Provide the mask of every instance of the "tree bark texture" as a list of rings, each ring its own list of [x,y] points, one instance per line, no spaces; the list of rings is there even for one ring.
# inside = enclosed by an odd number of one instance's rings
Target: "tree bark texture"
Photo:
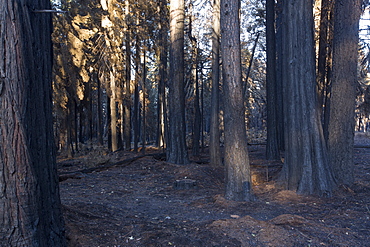
[[[334,1],[328,0],[322,0],[321,7],[319,38],[319,47],[317,63],[317,82],[318,103],[321,110],[321,118],[323,122],[324,137],[326,141],[328,138],[328,129],[330,102],[329,98],[330,94],[332,67],[332,50],[333,28],[333,13]]]
[[[330,51],[329,46],[329,33],[332,29],[331,27],[333,23],[331,19],[329,18],[331,14],[332,8],[332,1],[328,0],[322,0],[321,7],[320,21],[319,40],[319,48],[317,66],[317,82],[318,102],[321,108],[324,104],[324,97],[326,89],[327,82],[327,59]]]
[[[189,164],[185,135],[186,133],[185,120],[185,108],[184,85],[184,21],[185,13],[184,0],[170,0],[170,63],[169,86],[168,106],[169,110],[169,127],[167,153],[167,161],[177,164]]]
[[[361,0],[356,0],[352,1],[339,0],[335,1],[333,49],[333,65],[332,82],[330,104],[328,145],[330,156],[330,163],[337,183],[347,185],[351,185],[354,181],[354,159],[353,154],[355,119],[355,106],[357,79],[358,49],[358,40],[359,20],[361,13]]]
[[[241,201],[248,201],[252,200],[252,191],[249,160],[247,148],[247,141],[245,121],[243,93],[243,88],[241,76],[241,58],[240,35],[240,21],[239,16],[240,4],[240,0],[230,0],[232,1],[221,0],[221,51],[223,63],[223,71],[224,104],[225,110],[224,116],[225,134],[225,156],[226,178],[226,186],[225,197],[230,200]]]
[[[277,120],[278,108],[276,84],[276,49],[275,26],[275,0],[266,0],[266,32],[267,66],[266,84],[267,112],[267,137],[266,154],[266,158],[270,160],[275,160],[280,159],[280,155],[278,145],[278,122]]]
[[[0,240],[1,246],[66,246],[59,194],[58,179],[56,165],[52,123],[51,77],[52,71],[52,50],[51,39],[52,25],[50,13],[35,13],[32,9],[50,9],[50,2],[46,0],[20,1],[6,0],[0,2],[0,51],[1,55],[0,64],[0,204]]]
[[[117,88],[115,79],[116,81],[114,70],[110,72],[110,111],[111,139],[111,148],[112,152],[116,151],[118,148],[118,142],[117,123],[117,115],[116,98],[117,100],[116,93]]]
[[[284,151],[285,147],[284,138],[284,118],[283,111],[284,107],[283,92],[283,83],[282,79],[284,72],[282,68],[283,64],[283,26],[282,19],[283,21],[282,14],[282,0],[277,0],[275,7],[275,13],[276,17],[275,21],[276,31],[275,39],[276,43],[276,84],[276,97],[277,105],[276,103],[277,112],[276,116],[277,126],[278,147],[280,151]]]
[[[159,23],[159,35],[158,40],[160,41],[157,47],[159,70],[158,76],[159,76],[158,80],[157,115],[157,146],[165,148],[165,121],[166,117],[165,96],[165,88],[166,80],[167,76],[166,71],[167,58],[166,53],[166,45],[168,42],[168,37],[167,33],[168,29],[167,25],[164,23]],[[166,16],[166,0],[160,0],[158,8],[159,8],[160,16]]]
[[[221,157],[220,140],[220,114],[219,110],[220,92],[219,86],[220,74],[220,15],[220,0],[214,0],[213,5],[213,21],[212,44],[212,75],[211,108],[211,117],[210,140],[210,159],[212,164],[217,165],[221,165],[222,163]]]
[[[284,61],[283,70],[285,73],[283,77],[284,87],[284,101],[285,149],[285,163],[282,173],[282,178],[286,181],[287,189],[296,191],[303,194],[316,194],[324,196],[330,196],[333,188],[333,180],[329,166],[324,138],[320,118],[320,111],[317,106],[315,63],[313,25],[312,0],[307,0],[297,1],[293,0],[283,1],[283,51]]]

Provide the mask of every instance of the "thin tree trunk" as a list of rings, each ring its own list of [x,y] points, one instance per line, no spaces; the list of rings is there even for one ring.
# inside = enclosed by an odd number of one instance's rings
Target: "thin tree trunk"
[[[76,97],[73,101],[74,105],[74,115],[73,121],[74,125],[73,132],[73,137],[75,145],[75,151],[77,152],[79,151],[78,144],[79,143],[78,138],[78,105]]]
[[[66,138],[66,149],[68,158],[72,158],[74,154],[74,150],[72,140],[72,127],[70,123],[72,122],[72,108],[71,99],[68,99],[67,102],[67,109],[66,118],[65,122],[67,135]]]
[[[146,136],[146,53],[146,48],[144,48],[143,51],[143,55],[142,74],[142,90],[143,94],[142,113],[142,150],[141,150],[143,154],[145,154]]]
[[[101,87],[101,81],[98,75],[97,77],[97,109],[98,113],[97,126],[97,135],[98,143],[99,145],[103,145],[103,121],[102,106]]]
[[[219,63],[220,65],[220,0],[214,0],[213,5],[213,21],[212,44],[212,77],[211,106],[211,118],[210,141],[210,156],[211,164],[216,165],[222,165],[220,143],[220,129],[219,104],[220,98],[219,96],[220,92],[219,88],[220,68]]]
[[[117,122],[116,95],[116,83],[114,73],[113,71],[110,71],[110,111],[111,139],[111,148],[112,152],[116,151],[118,149],[117,128]]]
[[[267,137],[266,154],[266,158],[270,160],[275,160],[280,159],[280,155],[278,145],[278,132],[277,117],[278,111],[277,107],[276,86],[276,53],[275,24],[275,0],[266,0],[266,29],[267,63],[266,87],[267,109]]]
[[[282,16],[282,0],[277,0],[275,11],[276,17],[276,22],[275,20],[276,28],[276,56],[277,54],[276,63],[276,98],[277,102],[276,106],[277,110],[276,118],[277,122],[277,129],[278,147],[280,151],[284,151],[285,147],[284,138],[284,116],[283,111],[284,107],[283,92],[283,82],[282,78],[284,73],[283,67],[283,59],[284,55],[283,50],[283,35],[282,31],[283,27]]]
[[[139,71],[140,69],[140,47],[139,45],[140,43],[138,35],[136,38],[135,51],[136,49],[135,64],[136,69],[135,73],[134,92],[134,101],[132,118],[133,130],[133,132],[134,152],[138,152],[139,135],[140,131],[139,111],[140,105],[139,85],[140,75]]]
[[[250,75],[251,69],[252,67],[255,54],[255,52],[258,42],[260,34],[258,31],[252,50],[252,53],[250,58],[248,67],[246,76],[245,83],[243,86],[243,94],[245,97],[247,92],[248,86],[248,79]]]
[[[197,62],[198,58],[198,54],[197,39],[193,35],[193,30],[192,28],[194,16],[193,13],[193,6],[194,5],[190,4],[189,17],[190,21],[189,22],[189,30],[188,34],[191,42],[192,51],[191,54],[192,58],[191,59],[191,73],[190,84],[195,85],[194,98],[194,115],[192,143],[193,144],[192,149],[192,154],[195,156],[199,156],[200,142],[201,118],[199,100],[199,85],[197,69],[198,65]]]
[[[200,103],[201,107],[200,111],[201,119],[201,152],[204,153],[205,145],[205,141],[204,134],[206,130],[205,130],[204,105],[204,83],[202,71],[203,70],[199,65],[198,67],[199,69],[198,74],[200,78],[199,79],[199,80],[201,84]]]
[[[319,48],[317,66],[317,82],[318,103],[320,108],[322,108],[321,115],[323,122],[323,128],[325,140],[327,140],[329,135],[328,130],[329,119],[330,99],[331,76],[332,64],[332,49],[333,27],[333,11],[334,1],[326,0],[322,0],[321,7],[320,29],[319,36]]]
[[[330,26],[333,24],[330,20],[329,17],[332,10],[331,1],[329,0],[321,0],[320,28],[319,33],[319,47],[317,67],[317,81],[318,103],[321,108],[324,104],[324,97],[327,80],[327,61],[329,46],[329,41],[328,39]]]
[[[124,137],[125,147],[126,151],[131,149],[131,91],[130,87],[131,71],[131,35],[130,26],[126,22],[127,27],[126,28],[126,44],[125,42],[126,48],[126,74],[125,93],[125,97],[124,118]],[[128,0],[126,1],[125,16],[129,18],[130,8],[130,1]]]
[[[193,148],[192,153],[195,157],[199,155],[200,143],[201,122],[201,117],[200,105],[199,100],[200,102],[199,91],[199,81],[197,67],[197,59],[196,57],[195,59],[195,65],[193,69],[193,74],[195,82],[195,94],[194,105],[195,111],[194,122],[194,126],[193,131],[194,129],[193,138]],[[196,55],[195,56],[197,57],[197,51],[195,51]]]
[[[164,122],[166,117],[165,104],[165,94],[166,72],[166,68],[167,60],[166,49],[165,49],[167,41],[166,29],[166,25],[163,23],[159,23],[159,30],[160,28],[159,34],[158,57],[159,67],[158,92],[157,103],[158,101],[157,110],[157,146],[165,148],[165,126]],[[158,11],[160,14],[160,16],[164,16],[166,9],[166,0],[160,0],[160,3],[158,7]]]

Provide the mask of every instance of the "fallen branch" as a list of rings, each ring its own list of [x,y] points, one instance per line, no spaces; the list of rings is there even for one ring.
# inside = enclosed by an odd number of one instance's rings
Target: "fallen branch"
[[[355,143],[354,148],[370,148],[370,145],[366,145],[356,144]]]
[[[135,161],[144,157],[152,156],[156,157],[156,156],[160,157],[165,156],[165,153],[154,153],[156,154],[151,154],[141,155],[123,160],[113,163],[102,163],[105,165],[101,165],[94,167],[83,169],[71,172],[65,172],[59,173],[59,182],[64,181],[70,178],[76,179],[80,179],[84,176],[82,175],[94,172],[98,172],[109,169],[109,168],[116,167],[120,166],[125,167],[129,165],[134,161]]]

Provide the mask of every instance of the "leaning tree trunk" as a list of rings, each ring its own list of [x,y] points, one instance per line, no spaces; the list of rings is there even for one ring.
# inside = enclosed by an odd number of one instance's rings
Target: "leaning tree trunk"
[[[226,188],[225,197],[230,200],[241,201],[248,201],[252,200],[252,189],[249,160],[247,148],[247,141],[244,111],[243,89],[241,77],[241,58],[240,35],[240,23],[239,16],[240,0],[234,0],[229,1],[225,0],[221,0],[221,51],[223,63],[224,97],[225,111],[224,116],[225,134],[225,153],[226,181]]]
[[[167,153],[167,161],[177,164],[185,164],[189,163],[185,136],[186,127],[185,129],[185,107],[184,84],[184,19],[185,15],[184,10],[184,0],[170,0],[170,42],[171,40],[170,49],[170,71],[168,104],[169,112],[169,127]]]
[[[298,1],[292,0],[283,1],[283,23],[285,23],[283,33],[284,55],[285,53],[283,70],[285,72],[283,80],[284,86],[285,148],[285,163],[282,173],[282,177],[286,183],[287,189],[297,191],[304,194],[309,194],[330,195],[333,189],[333,179],[329,167],[326,148],[320,118],[320,109],[318,109],[315,81],[315,61],[314,46],[312,0],[306,0]]]
[[[59,193],[52,125],[51,75],[52,71],[52,51],[51,38],[52,26],[50,13],[40,13],[33,10],[50,9],[50,2],[46,0],[30,0],[26,1],[2,0],[0,4],[0,51],[1,55],[0,64],[0,195],[0,240],[1,246],[66,246]]]
[[[344,0],[338,0],[335,2],[334,25],[333,52],[333,66],[329,120],[329,128],[328,145],[330,157],[330,163],[338,184],[351,185],[354,181],[354,169],[353,150],[355,122],[355,106],[357,79],[358,49],[358,40],[359,20],[361,12],[361,0],[350,1]]]

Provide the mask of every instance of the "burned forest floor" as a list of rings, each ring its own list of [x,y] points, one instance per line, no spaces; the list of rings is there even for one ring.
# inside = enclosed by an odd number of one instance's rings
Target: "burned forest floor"
[[[210,164],[207,150],[198,157],[190,157],[192,162],[188,165],[177,165],[166,162],[160,150],[148,148],[145,154],[121,151],[110,153],[98,148],[87,148],[73,158],[58,156],[58,168],[60,176],[60,192],[69,246],[93,247],[98,246],[275,246],[370,246],[370,138],[366,135],[356,134],[356,143],[360,146],[355,149],[355,183],[351,188],[343,187],[338,189],[331,198],[323,198],[299,195],[294,192],[278,189],[275,182],[282,164],[265,160],[265,145],[252,145],[248,146],[252,171],[253,189],[256,199],[252,202],[235,202],[226,200],[223,196],[224,186],[224,167]]]

